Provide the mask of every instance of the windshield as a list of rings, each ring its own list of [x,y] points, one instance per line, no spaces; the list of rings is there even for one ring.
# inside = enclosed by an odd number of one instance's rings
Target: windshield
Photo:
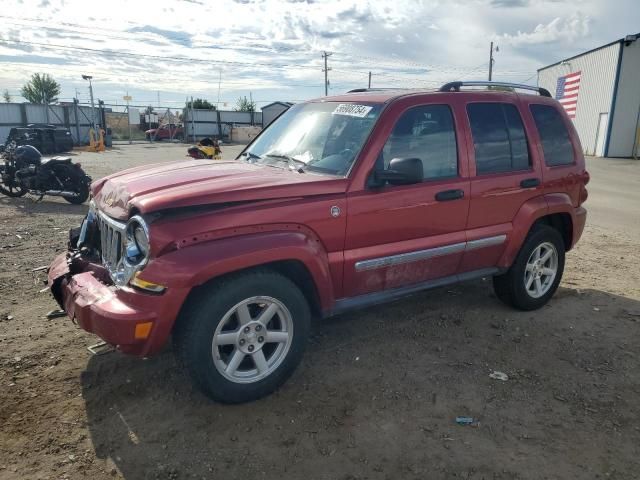
[[[295,169],[301,172],[309,171],[341,176],[346,175],[368,136],[378,116],[382,106],[378,104],[368,104],[328,102],[324,103],[306,103],[293,106],[270,125],[242,155],[247,161]]]

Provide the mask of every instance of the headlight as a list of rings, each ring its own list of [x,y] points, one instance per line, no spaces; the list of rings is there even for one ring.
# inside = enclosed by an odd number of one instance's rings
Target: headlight
[[[149,252],[149,240],[148,229],[146,223],[142,217],[136,215],[131,218],[127,224],[126,229],[125,260],[130,266],[141,266],[148,260]]]

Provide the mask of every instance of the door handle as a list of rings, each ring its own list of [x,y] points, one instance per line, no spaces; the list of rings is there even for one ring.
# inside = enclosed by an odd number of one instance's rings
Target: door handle
[[[464,198],[464,191],[460,189],[454,189],[453,190],[449,190],[438,192],[435,196],[436,201],[449,201]]]
[[[537,178],[527,178],[529,179],[525,179],[520,182],[520,186],[523,188],[534,188],[540,185],[541,181]]]

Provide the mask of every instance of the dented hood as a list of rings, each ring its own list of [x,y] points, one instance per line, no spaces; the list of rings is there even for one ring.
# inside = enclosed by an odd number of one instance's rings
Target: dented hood
[[[341,193],[346,190],[346,179],[307,173],[300,173],[286,169],[246,163],[241,161],[193,160],[150,165],[126,170],[106,177],[92,184],[92,194],[99,209],[114,218],[126,219],[133,208],[144,214],[165,209],[201,205],[242,201],[256,201],[281,198]]]

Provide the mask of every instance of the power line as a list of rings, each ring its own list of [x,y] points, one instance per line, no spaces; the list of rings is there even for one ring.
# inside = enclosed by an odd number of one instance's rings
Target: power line
[[[178,56],[168,56],[145,54],[84,47],[61,45],[57,44],[34,42],[15,40],[0,39],[0,43],[8,44],[11,43],[20,45],[37,46],[47,49],[59,49],[88,52],[97,53],[101,55],[112,56],[122,56],[138,58],[148,58],[158,60],[166,60],[192,63],[192,62],[212,64],[220,64],[238,66],[246,66],[250,67],[261,66],[279,68],[288,68],[293,67],[311,69],[316,69],[317,67],[311,65],[283,64],[255,62],[243,62],[223,60],[212,60],[199,58]]]
[[[210,64],[225,64],[239,66],[248,66],[253,67],[260,66],[276,68],[287,68],[294,67],[298,68],[315,69],[316,67],[309,65],[303,65],[281,64],[257,62],[252,63],[232,61],[214,60],[208,60],[199,58],[187,57],[164,56],[147,54],[141,54],[129,52],[121,52],[110,50],[103,50],[86,47],[68,46],[56,44],[47,44],[39,42],[34,42],[0,39],[0,43],[36,46],[46,49],[53,50],[65,50],[89,52],[107,56],[139,58],[148,58],[156,60],[186,62],[190,63],[194,62]],[[355,72],[359,72],[363,74],[368,74],[368,71],[352,70],[348,71],[339,70],[345,73],[352,74]],[[328,77],[324,82],[328,88]],[[379,73],[376,75],[389,75],[385,73]]]
[[[339,52],[332,52],[332,55],[344,56],[360,60],[370,60],[376,62],[377,65],[396,66],[403,66],[426,70],[436,70],[441,73],[447,73],[464,72],[477,69],[477,67],[471,68],[429,63],[424,64],[410,61],[369,56]],[[118,39],[130,41],[132,35],[136,35],[160,37],[166,39],[165,36],[153,32],[143,31],[128,32],[120,30],[100,28],[104,30],[117,33],[129,33],[128,37],[107,35],[93,31],[89,32],[83,32],[91,35],[114,39]],[[308,53],[310,49],[309,46],[304,46],[304,49],[280,46],[278,47],[268,47],[268,50],[278,52],[287,52]],[[39,31],[43,29],[62,32],[83,33],[81,32],[74,32],[68,29],[38,25],[30,25],[22,23]],[[0,18],[10,19],[16,21],[20,25],[20,20],[24,21],[43,22],[43,19],[35,18],[22,18],[7,16],[0,16]],[[230,50],[236,52],[243,49],[243,45],[231,47],[227,47],[216,45],[215,50]],[[66,22],[61,24],[81,29],[89,30],[92,27]],[[199,46],[194,44],[190,49],[210,49],[211,47],[205,45]],[[217,62],[222,62],[247,65],[256,65],[252,63],[234,62],[220,60]],[[353,60],[342,59],[338,58],[334,61],[340,62],[353,63]],[[509,71],[509,73],[525,73],[529,75],[530,71],[525,72],[517,71]],[[182,57],[191,61],[198,60],[186,57]],[[287,67],[292,66],[291,64],[282,64]],[[131,53],[131,55],[144,55],[140,54]],[[156,58],[166,58],[161,56],[153,57]],[[308,65],[306,68],[315,68]],[[277,64],[264,64],[268,66]],[[67,48],[65,45],[60,47]],[[486,66],[483,62],[482,67]]]

